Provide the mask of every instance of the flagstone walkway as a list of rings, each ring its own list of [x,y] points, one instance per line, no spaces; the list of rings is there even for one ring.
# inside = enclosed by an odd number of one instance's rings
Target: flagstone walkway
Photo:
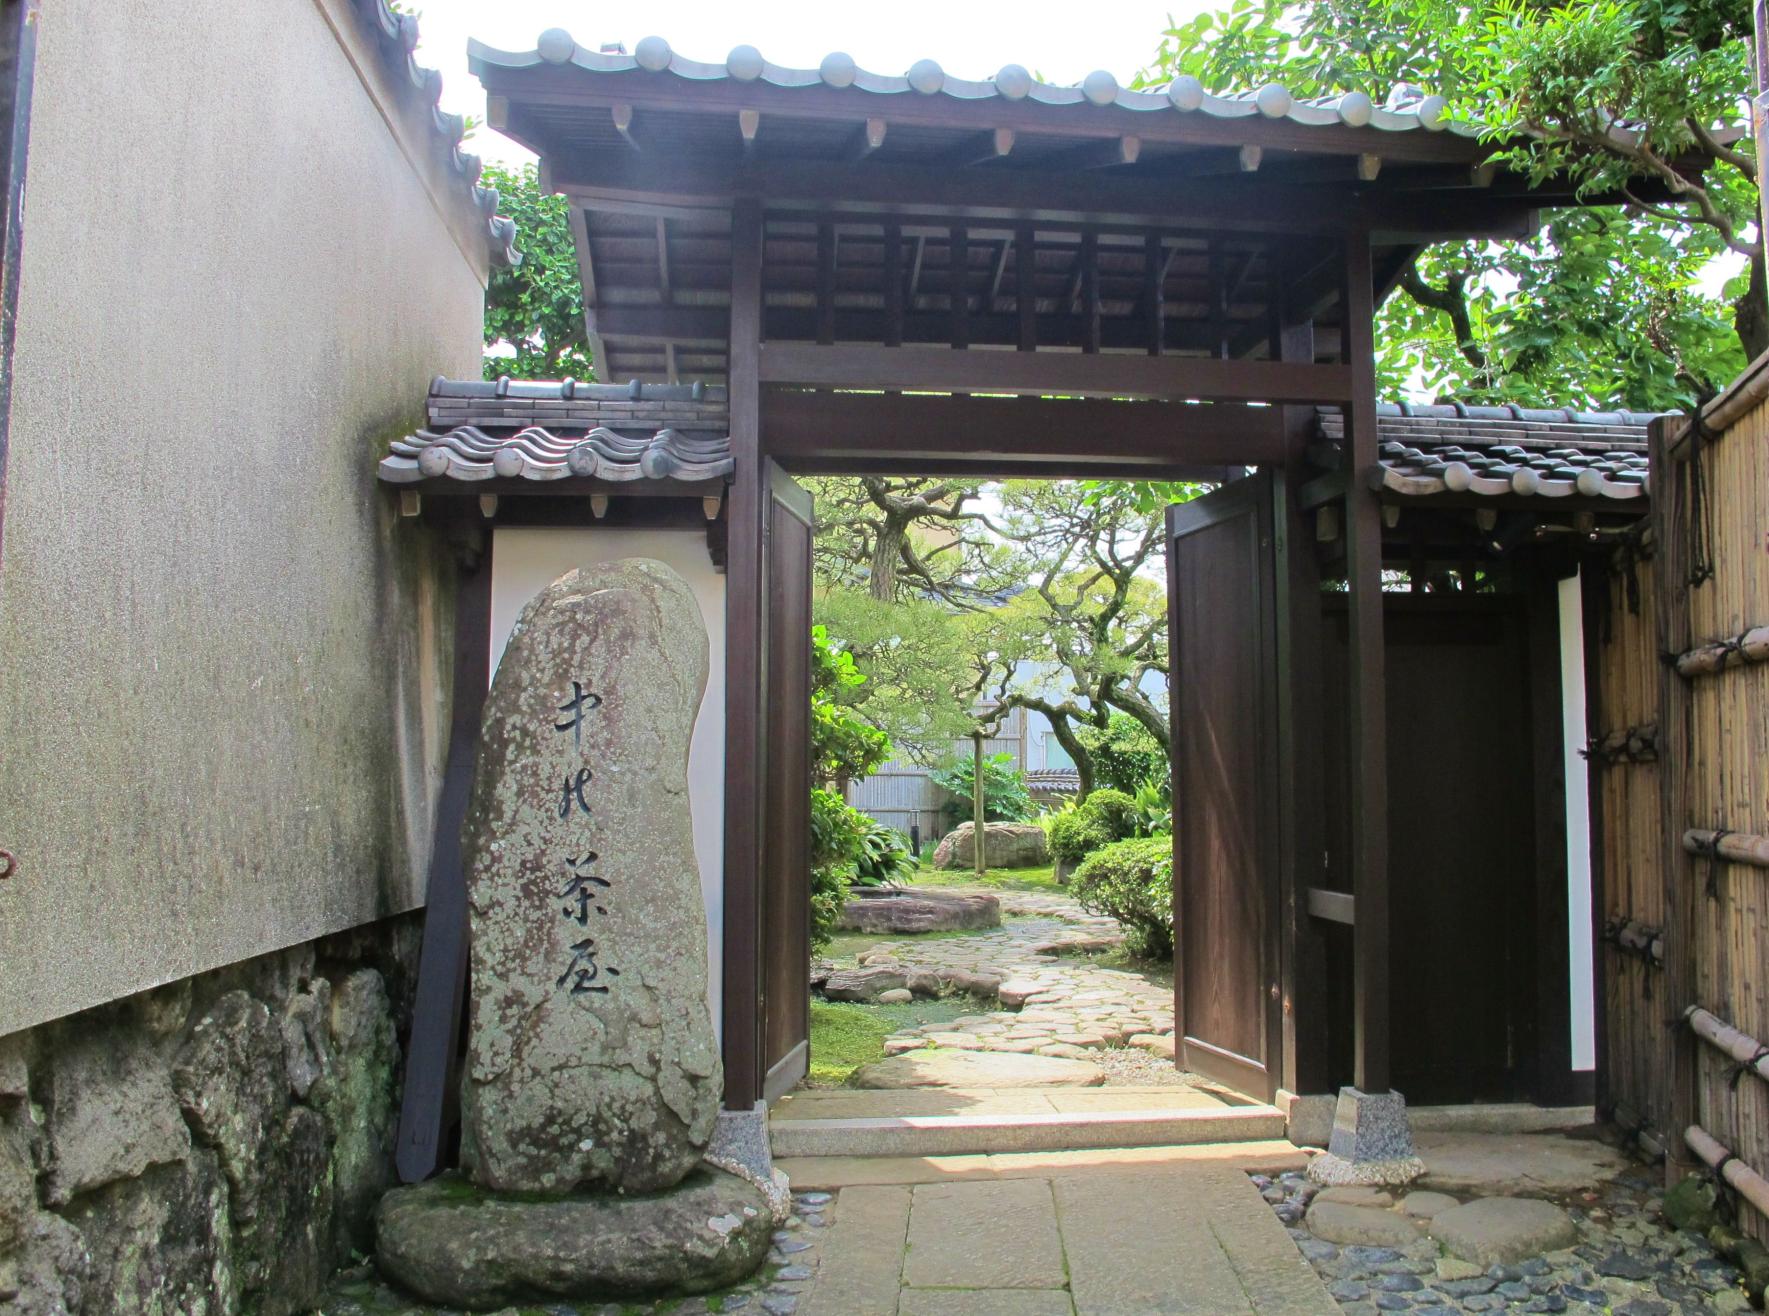
[[[855,1186],[842,1189],[825,1211],[830,1231],[805,1293],[795,1304],[798,1316],[1274,1316],[1336,1316],[1338,1308],[1245,1174],[1235,1167],[1199,1164],[1155,1171],[1139,1166],[1120,1174],[1075,1174]]]
[[[1016,1052],[1082,1058],[1101,1048],[1133,1044],[1159,1055],[1172,1056],[1173,997],[1171,988],[1128,970],[1100,966],[1084,954],[1112,947],[1122,938],[1116,920],[1087,914],[1070,897],[1037,893],[1009,893],[1002,896],[1003,925],[997,930],[958,937],[886,940],[858,958],[863,966],[890,961],[945,978],[954,974],[1001,978],[998,996],[1003,1008],[903,1030],[885,1040],[887,1056],[927,1046],[983,1051]]]

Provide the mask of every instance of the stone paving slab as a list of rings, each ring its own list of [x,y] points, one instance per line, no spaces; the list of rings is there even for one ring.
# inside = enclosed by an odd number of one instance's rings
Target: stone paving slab
[[[1094,1177],[1068,1169],[1025,1178],[844,1188],[827,1208],[831,1225],[808,1291],[797,1300],[797,1316],[1335,1316],[1339,1309],[1245,1173],[1218,1161],[1139,1166],[1130,1176]]]
[[[771,1121],[794,1120],[872,1118],[896,1116],[1049,1114],[1055,1112],[1083,1113],[1110,1110],[1169,1110],[1224,1109],[1238,1104],[1203,1088],[1182,1086],[1170,1088],[1020,1089],[977,1088],[892,1090],[810,1089],[787,1095],[770,1109]]]
[[[913,1190],[904,1186],[858,1186],[841,1192],[810,1295],[798,1309],[801,1316],[898,1316],[898,1299]]]
[[[1064,1250],[1050,1181],[1043,1178],[992,1182],[917,1185],[914,1189],[903,1278],[906,1287],[986,1289],[1023,1288],[1051,1289],[1065,1286]]]
[[[986,1179],[1100,1176],[1122,1178],[1175,1167],[1215,1166],[1244,1173],[1276,1174],[1306,1169],[1308,1155],[1286,1140],[1244,1143],[946,1156],[784,1158],[777,1162],[797,1189],[835,1190],[858,1185],[912,1184]]]
[[[1078,1312],[1088,1316],[1226,1316],[1250,1313],[1266,1316],[1337,1316],[1338,1308],[1244,1174],[1200,1169],[1192,1172],[1150,1176],[1129,1180],[1057,1180],[1055,1188],[1069,1266],[1071,1292]],[[1143,1202],[1144,1210],[1126,1210],[1130,1201]]]
[[[1065,1290],[1010,1289],[1006,1290],[926,1290],[906,1289],[899,1299],[898,1316],[1074,1316],[1069,1293]]]

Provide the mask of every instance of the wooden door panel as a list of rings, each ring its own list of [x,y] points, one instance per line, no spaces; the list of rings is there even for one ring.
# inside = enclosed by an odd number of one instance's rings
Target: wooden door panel
[[[764,1098],[771,1101],[798,1084],[808,1065],[810,930],[809,926],[810,786],[811,558],[813,511],[810,495],[769,463],[771,494],[765,527],[766,646],[763,724],[767,749],[761,857],[761,927],[763,939],[763,1046]]]
[[[1176,1024],[1184,1067],[1209,1074],[1263,1100],[1273,1096],[1281,1036],[1278,996],[1274,607],[1270,479],[1262,476],[1239,481],[1169,513],[1169,570],[1172,744],[1175,808]]]

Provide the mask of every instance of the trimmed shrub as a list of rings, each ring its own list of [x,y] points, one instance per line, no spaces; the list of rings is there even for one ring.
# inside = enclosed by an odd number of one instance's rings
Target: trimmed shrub
[[[1100,849],[1084,861],[1074,875],[1072,889],[1082,907],[1091,913],[1108,915],[1118,920],[1126,932],[1126,949],[1138,958],[1171,959],[1173,954],[1172,841],[1167,836],[1120,841]]]
[[[1052,859],[1069,864],[1079,863],[1085,856],[1114,842],[1140,835],[1141,812],[1135,799],[1124,792],[1100,788],[1078,803],[1071,804],[1049,815],[1045,827]]]
[[[1103,819],[1078,807],[1069,807],[1049,815],[1046,825],[1048,848],[1053,859],[1071,865],[1078,863],[1088,854],[1109,844],[1115,839]]]

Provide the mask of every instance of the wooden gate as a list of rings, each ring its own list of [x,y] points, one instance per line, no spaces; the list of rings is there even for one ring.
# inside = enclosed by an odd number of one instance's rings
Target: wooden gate
[[[1274,1096],[1282,1042],[1278,912],[1275,615],[1271,477],[1263,474],[1238,481],[1167,513],[1171,668],[1172,763],[1175,809],[1174,868],[1176,1029],[1180,1064],[1266,1101]]]
[[[793,1088],[807,1072],[809,1031],[810,691],[811,561],[813,510],[811,495],[770,463],[771,487],[764,526],[767,609],[763,704],[767,770],[764,785],[759,904],[762,951],[764,1099],[771,1101]]]

